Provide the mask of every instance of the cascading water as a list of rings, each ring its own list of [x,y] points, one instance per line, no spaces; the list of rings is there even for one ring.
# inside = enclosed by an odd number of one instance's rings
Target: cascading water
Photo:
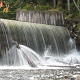
[[[29,66],[33,67],[37,67],[40,63],[41,66],[43,62],[42,60],[38,54],[35,53],[37,52],[35,52],[29,48],[25,46],[21,45],[19,45],[20,49],[16,48],[15,44],[8,52],[7,50],[5,56],[3,53],[2,64],[1,65],[15,66],[22,66],[31,67]]]
[[[54,26],[37,24],[33,23],[35,24],[29,23],[16,21],[6,20],[1,19],[0,23],[1,29],[3,32],[4,37],[5,39],[5,43],[8,45],[4,46],[8,48],[11,46],[11,38],[13,38],[13,40],[19,42],[17,43],[25,45],[29,47],[37,52],[44,52],[44,49],[48,47],[49,46],[51,46],[53,51],[55,52],[53,53],[60,53],[58,54],[62,53],[61,54],[69,51],[69,47],[70,48],[68,43],[67,43],[69,40],[69,36],[68,32],[66,28]]]
[[[70,38],[69,34],[67,29],[63,27],[54,26],[50,25],[39,24],[33,23],[22,22],[18,21],[8,20],[0,19],[0,47],[1,51],[0,56],[1,54],[1,59],[0,61],[1,65],[14,66],[19,66],[36,67],[50,65],[54,65],[58,64],[59,67],[59,63],[61,64],[65,63],[66,64],[71,64],[66,62],[67,60],[68,62],[72,60],[72,64],[77,62],[78,63],[77,59],[75,57],[75,62],[73,58],[69,58],[70,60],[68,61],[65,56],[72,53],[71,50],[74,49],[75,49],[75,45],[71,43],[73,43],[73,42]],[[18,44],[22,44],[23,45],[18,45]],[[53,63],[55,62],[56,64]],[[64,63],[63,61],[64,59]]]

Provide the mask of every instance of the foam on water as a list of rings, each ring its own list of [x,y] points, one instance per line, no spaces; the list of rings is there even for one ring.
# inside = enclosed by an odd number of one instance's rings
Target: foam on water
[[[75,47],[74,49],[72,49],[69,53],[64,55],[65,56],[57,56],[51,55],[51,52],[49,55],[49,51],[47,51],[44,53],[44,57],[46,61],[47,64],[46,65],[59,66],[75,66],[73,65],[77,66],[75,65],[80,65],[80,52],[77,51]]]
[[[21,47],[19,48],[18,48],[15,46],[13,46],[10,50],[5,53],[7,54],[4,54],[2,60],[1,60],[4,65],[1,64],[0,69],[58,69],[62,67],[67,67],[80,65],[80,56],[79,52],[75,49],[71,50],[70,53],[63,56],[55,56],[51,54],[53,53],[51,53],[49,48],[45,51],[43,56],[41,56],[37,53],[31,49],[26,46],[22,45],[18,45]]]

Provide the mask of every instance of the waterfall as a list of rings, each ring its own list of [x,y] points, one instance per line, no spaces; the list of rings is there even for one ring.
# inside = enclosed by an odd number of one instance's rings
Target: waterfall
[[[26,64],[26,67],[31,67],[29,66],[33,67],[37,67],[38,65],[42,65],[43,61],[44,62],[38,54],[35,53],[37,52],[35,52],[29,48],[25,46],[21,45],[19,45],[20,49],[19,48],[17,49],[15,45],[11,48],[10,48],[9,52],[8,50],[6,50],[6,54],[4,55],[3,53],[2,64],[0,65],[14,66],[25,66]]]
[[[65,27],[57,26],[50,25],[40,24],[25,22],[16,21],[12,20],[0,19],[0,47],[1,51],[0,56],[1,54],[1,59],[0,63],[1,65],[16,66],[20,66],[27,65],[27,67],[37,67],[42,65],[46,65],[51,62],[45,60],[50,60],[51,58],[52,62],[54,60],[58,60],[51,57],[53,56],[62,57],[62,56],[70,54],[70,51],[74,49],[75,47],[74,43],[72,42],[74,41],[71,41],[68,31]],[[49,64],[50,65],[53,63]]]
[[[32,23],[21,22],[17,21],[7,20],[1,19],[0,21],[0,25],[3,30],[4,27],[6,31],[3,32],[5,32],[4,36],[6,40],[5,39],[5,43],[8,44],[4,47],[8,47],[7,48],[11,46],[11,42],[10,38],[13,38],[13,40],[19,42],[17,43],[25,45],[27,46],[39,53],[40,53],[44,52],[45,48],[48,48],[46,47],[51,46],[52,48],[52,50],[54,53],[63,54],[67,53],[69,51],[70,47],[69,47],[70,45],[68,44],[69,38],[68,30],[66,28],[62,27],[55,26],[49,25],[40,24]],[[2,46],[5,44],[0,45]]]
[[[16,15],[16,20],[24,22],[28,22],[35,23],[44,24],[51,25],[55,25],[59,26],[64,25],[64,16],[63,12],[59,12],[45,11],[47,12],[41,11],[27,11],[21,10],[17,10]],[[54,1],[55,7],[56,5],[56,4],[55,0]]]

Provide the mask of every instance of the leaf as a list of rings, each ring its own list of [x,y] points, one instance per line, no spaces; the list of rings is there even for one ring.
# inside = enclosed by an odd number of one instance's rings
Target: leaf
[[[8,7],[7,7],[3,9],[3,13],[8,13]]]
[[[3,3],[4,2],[0,1],[0,8],[3,7]]]

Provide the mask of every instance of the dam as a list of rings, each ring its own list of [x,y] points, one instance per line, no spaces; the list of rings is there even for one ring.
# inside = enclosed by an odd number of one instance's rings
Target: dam
[[[1,71],[3,74],[6,73],[7,69],[11,69],[7,72],[9,72],[8,77],[10,74],[10,70],[13,74],[17,72],[13,69],[16,69],[20,72],[20,68],[22,72],[23,69],[25,69],[24,72],[25,75],[25,72],[29,72],[29,74],[27,78],[23,78],[29,80],[33,79],[32,80],[36,79],[35,76],[31,78],[30,74],[35,74],[35,68],[37,72],[36,73],[39,74],[37,79],[39,80],[43,79],[42,78],[42,75],[41,75],[44,70],[44,75],[43,75],[45,79],[46,80],[47,80],[50,78],[44,76],[47,76],[48,76],[47,73],[45,72],[49,69],[52,69],[48,71],[51,71],[49,77],[53,80],[53,78],[56,78],[53,75],[55,73],[55,69],[59,70],[68,76],[68,78],[72,78],[71,77],[70,75],[79,74],[79,61],[80,63],[79,56],[80,58],[79,52],[77,52],[74,40],[71,39],[68,30],[66,28],[59,26],[47,25],[43,24],[39,24],[26,22],[14,21],[15,20],[0,19],[0,53],[0,59]],[[21,79],[21,77],[15,76],[16,77],[15,79],[17,80],[18,78]],[[18,45],[20,47],[17,47],[17,43]],[[58,72],[55,74],[58,75]],[[22,73],[19,73],[20,76]],[[7,78],[11,78],[13,77],[9,77]],[[41,76],[41,79],[40,78],[39,76]],[[66,71],[68,70],[69,72]],[[67,72],[68,74],[65,73]],[[64,74],[63,77],[65,76]],[[52,78],[51,76],[52,75]],[[60,75],[59,76],[60,78]],[[57,76],[56,77],[57,79]]]

